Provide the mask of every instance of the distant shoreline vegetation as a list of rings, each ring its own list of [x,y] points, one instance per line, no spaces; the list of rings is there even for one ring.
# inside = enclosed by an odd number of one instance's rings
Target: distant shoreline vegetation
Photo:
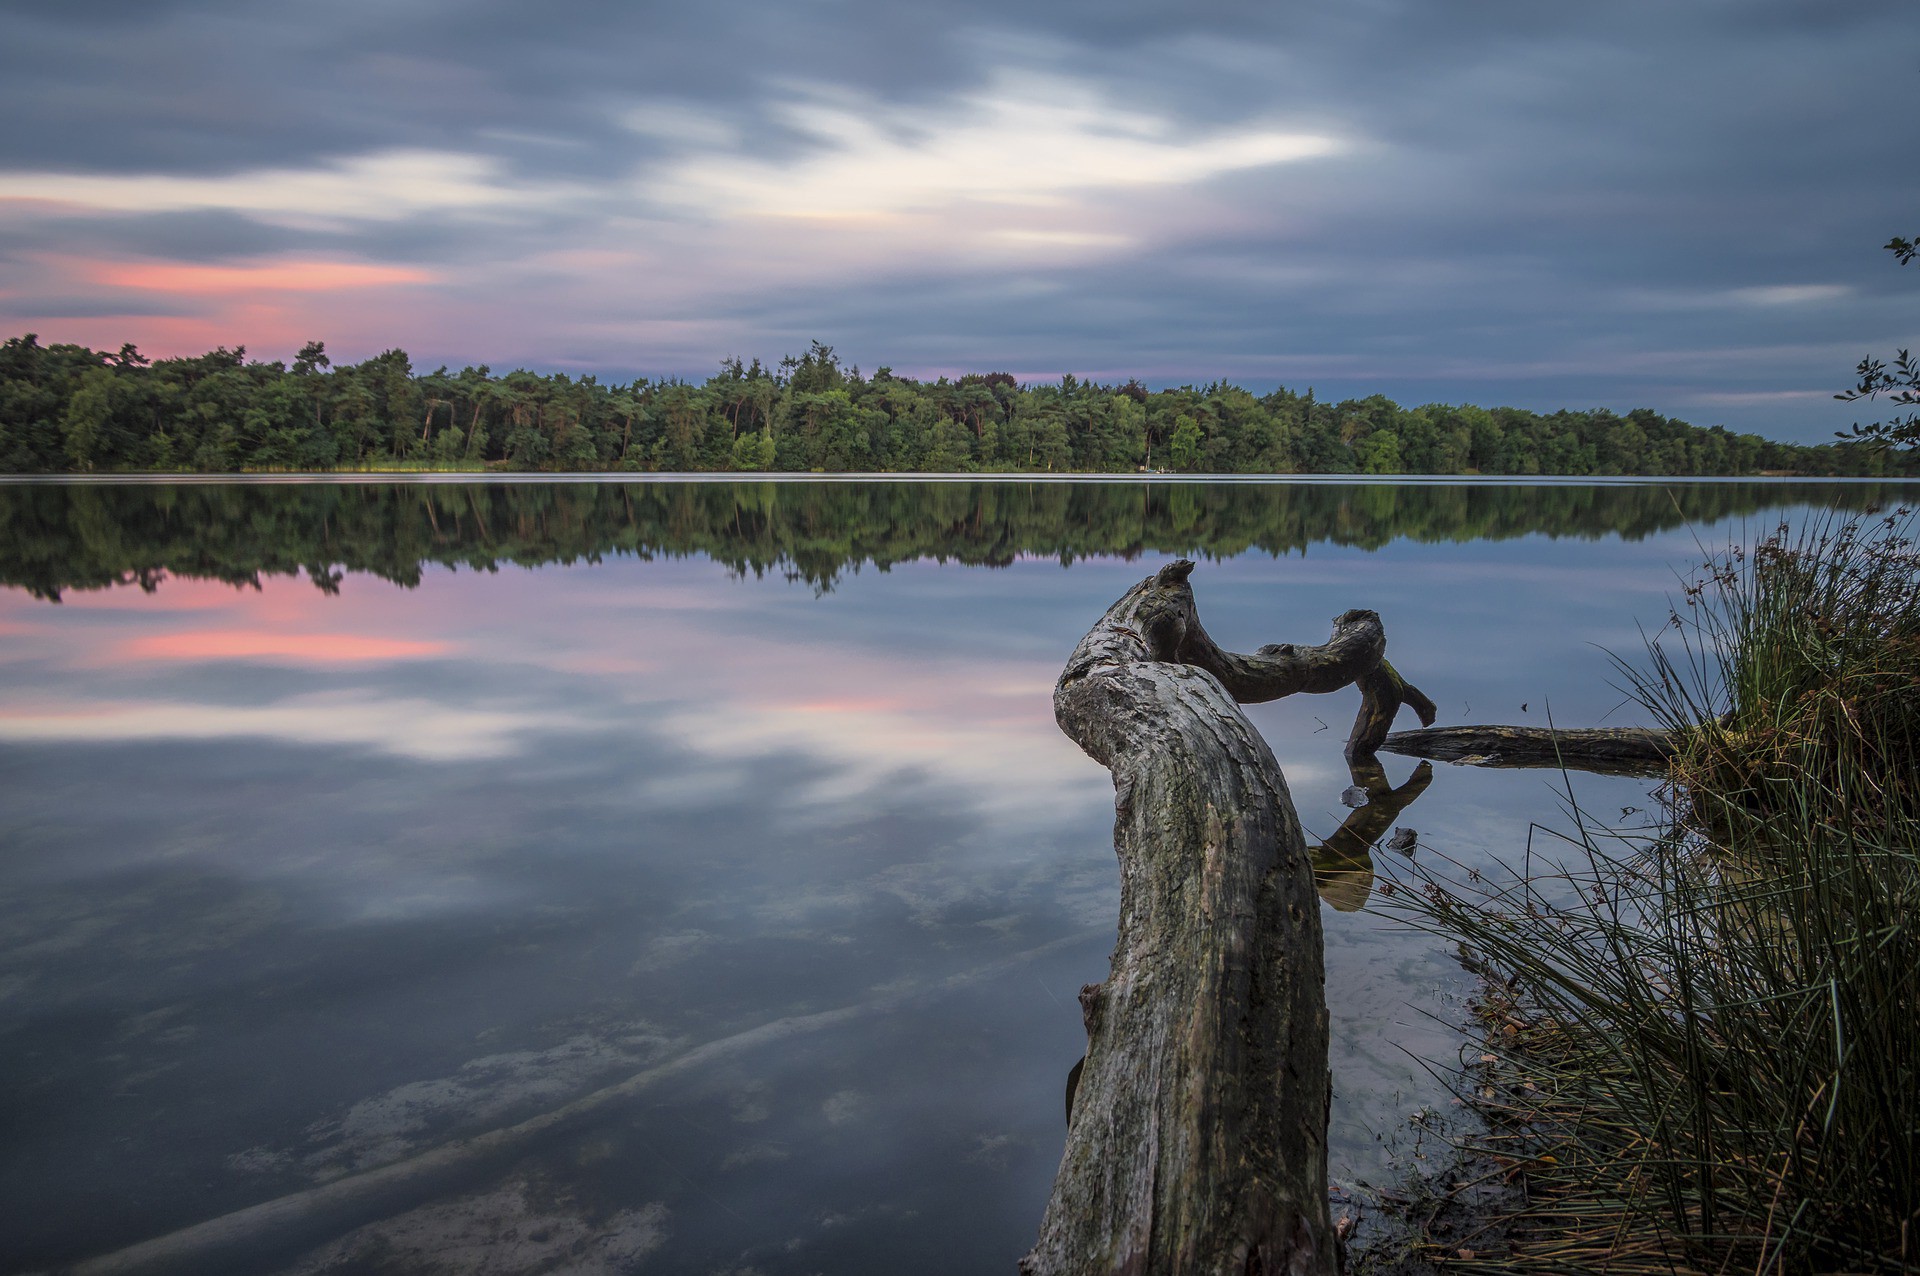
[[[1899,475],[1916,470],[1913,456],[1847,443],[1805,447],[1670,419],[1644,409],[1621,416],[1604,409],[1539,414],[1519,409],[1440,405],[1404,408],[1381,395],[1329,404],[1282,387],[1262,397],[1226,382],[1151,391],[1136,380],[1108,386],[1066,376],[1058,384],[1021,385],[1008,373],[992,373],[926,382],[846,366],[822,343],[773,367],[730,359],[705,383],[668,379],[603,384],[593,377],[515,371],[499,377],[484,366],[417,374],[404,351],[391,350],[357,365],[332,367],[321,342],[308,343],[291,364],[247,360],[244,348],[149,362],[130,344],[111,354],[68,343],[43,346],[29,333],[0,344],[0,473],[492,470],[535,472],[982,472],[1738,476],[1777,473],[1811,476]]]

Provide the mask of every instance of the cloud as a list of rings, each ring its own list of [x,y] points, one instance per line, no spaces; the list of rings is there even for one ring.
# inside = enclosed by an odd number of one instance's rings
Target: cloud
[[[33,204],[116,213],[160,213],[218,209],[299,226],[344,219],[385,222],[429,211],[446,215],[526,206],[535,195],[504,182],[499,161],[482,155],[413,150],[389,150],[350,157],[307,168],[253,169],[226,176],[188,176],[163,173],[112,174],[33,171],[0,173],[0,206]]]
[[[1636,289],[1623,294],[1622,302],[1626,307],[1654,310],[1688,310],[1737,308],[1823,306],[1852,296],[1855,290],[1847,284],[1830,283],[1826,284],[1790,284],[1754,285],[1735,288],[1702,290]]]
[[[788,159],[753,159],[725,152],[707,152],[668,167],[654,182],[656,191],[718,216],[861,218],[950,206],[1055,206],[1074,193],[1200,182],[1227,172],[1327,156],[1345,148],[1330,136],[1272,125],[1253,125],[1192,135],[1165,116],[1119,106],[1083,82],[1057,76],[1003,74],[940,108],[889,108],[867,96],[811,85],[778,111],[792,130],[815,141],[817,148]]]
[[[1800,285],[1765,285],[1733,289],[1729,294],[1730,298],[1744,304],[1764,306],[1786,306],[1829,302],[1848,296],[1852,291],[1848,286],[1840,284],[1804,284]]]
[[[1770,391],[1710,391],[1696,392],[1687,397],[1689,402],[1715,406],[1790,405],[1823,402],[1832,399],[1834,392],[1829,389],[1790,389]]]
[[[244,265],[218,266],[170,263],[81,263],[78,271],[95,283],[113,287],[160,291],[183,295],[250,293],[262,291],[323,292],[433,282],[435,275],[416,268],[334,261],[289,259]]]

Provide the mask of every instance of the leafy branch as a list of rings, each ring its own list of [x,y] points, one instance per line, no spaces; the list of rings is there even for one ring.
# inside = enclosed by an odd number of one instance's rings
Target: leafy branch
[[[1857,383],[1853,388],[1834,397],[1842,401],[1872,400],[1885,396],[1889,403],[1902,407],[1920,407],[1920,364],[1908,349],[1899,349],[1890,370],[1884,361],[1870,356],[1862,359],[1856,368]],[[1865,424],[1855,423],[1849,431],[1835,432],[1837,437],[1879,448],[1896,446],[1911,447],[1920,444],[1920,412],[1908,412],[1904,419],[1896,415],[1888,420]],[[1912,240],[1895,236],[1884,247],[1894,254],[1901,266],[1911,264],[1920,250]]]

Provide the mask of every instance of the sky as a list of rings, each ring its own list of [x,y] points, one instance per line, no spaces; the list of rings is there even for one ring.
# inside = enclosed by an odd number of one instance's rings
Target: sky
[[[1876,414],[1832,399],[1861,357],[1920,342],[1920,265],[1902,269],[1880,245],[1920,231],[1920,173],[1906,137],[1920,83],[1920,27],[1901,0],[1628,0],[1573,6],[1498,0],[883,3],[714,0],[696,6],[585,0],[347,0],[300,6],[239,0],[1,0],[0,332],[164,356],[244,345],[252,357],[284,359],[318,339],[339,364],[404,347],[416,364],[703,378],[729,356],[772,362],[822,340],[853,364],[921,376],[1000,370],[1021,378],[1313,387],[1323,399],[1383,393],[1401,402],[1635,409],[1802,442]]]

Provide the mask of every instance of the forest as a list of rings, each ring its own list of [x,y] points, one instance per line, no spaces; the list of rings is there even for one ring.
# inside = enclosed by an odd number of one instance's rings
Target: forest
[[[1688,423],[1642,409],[1622,416],[1605,409],[1553,412],[1431,404],[1407,409],[1380,395],[1331,403],[1283,387],[1261,397],[1227,382],[1151,390],[1136,380],[1109,386],[1065,376],[1057,383],[1021,385],[1007,372],[918,381],[881,367],[867,376],[820,342],[772,367],[730,359],[702,384],[674,378],[604,384],[591,375],[494,373],[486,366],[416,372],[406,352],[392,349],[356,365],[333,366],[321,342],[308,343],[291,364],[247,359],[244,346],[186,358],[148,360],[130,343],[111,353],[69,344],[43,345],[29,333],[0,344],[0,473],[281,472],[444,469],[537,472],[939,472],[1591,475],[1901,475],[1915,470],[1914,455],[1850,442],[1805,447]]]

